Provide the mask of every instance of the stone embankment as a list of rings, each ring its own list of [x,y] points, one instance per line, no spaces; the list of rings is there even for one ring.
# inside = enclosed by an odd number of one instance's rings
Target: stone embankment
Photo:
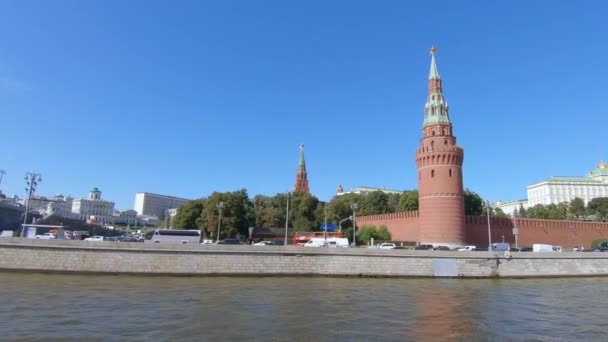
[[[95,273],[152,275],[251,276],[351,276],[374,277],[463,277],[467,278],[604,276],[608,276],[608,253],[527,253],[513,252],[506,256],[503,252],[459,252],[367,249],[362,248],[333,249],[300,247],[203,245],[168,245],[110,242],[96,242],[0,238],[0,270],[16,271]]]

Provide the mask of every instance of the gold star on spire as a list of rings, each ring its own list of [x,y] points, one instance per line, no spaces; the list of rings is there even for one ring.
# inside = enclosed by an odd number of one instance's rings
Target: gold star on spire
[[[433,55],[434,55],[437,49],[437,47],[436,49],[433,45],[430,49],[430,54]]]

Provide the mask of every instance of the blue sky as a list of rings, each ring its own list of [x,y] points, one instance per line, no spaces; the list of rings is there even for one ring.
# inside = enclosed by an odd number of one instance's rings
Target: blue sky
[[[428,48],[438,46],[437,61],[458,143],[465,148],[464,186],[493,201],[526,198],[526,185],[554,175],[584,175],[608,156],[604,136],[607,124],[605,98],[608,5],[601,1],[556,2],[552,1],[419,1],[65,1],[53,1],[1,1],[0,8],[0,167],[7,173],[0,187],[7,194],[25,196],[23,176],[27,170],[43,173],[38,193],[45,195],[64,194],[84,197],[90,188],[97,187],[122,210],[132,208],[135,192],[145,191],[190,198],[204,197],[215,191],[232,191],[246,187],[251,195],[280,193],[294,186],[300,143],[304,143],[311,192],[322,200],[331,200],[339,183],[347,189],[360,186],[412,189],[417,187],[414,154],[420,140],[429,64]]]

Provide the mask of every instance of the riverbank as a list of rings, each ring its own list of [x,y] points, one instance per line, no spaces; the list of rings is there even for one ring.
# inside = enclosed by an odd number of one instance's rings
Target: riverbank
[[[10,271],[90,273],[103,274],[170,275],[179,276],[311,276],[408,277],[514,278],[608,276],[608,253],[547,253],[513,252],[506,255],[502,252],[460,252],[368,249],[360,248],[331,249],[287,246],[169,245],[111,242],[95,242],[6,238],[1,238],[0,243],[0,270]]]

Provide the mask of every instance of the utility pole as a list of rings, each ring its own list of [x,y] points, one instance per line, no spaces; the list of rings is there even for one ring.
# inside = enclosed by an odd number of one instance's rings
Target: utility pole
[[[351,208],[353,211],[352,219],[353,225],[353,241],[352,243],[353,247],[356,247],[356,210],[358,209],[358,205],[356,203],[352,203],[354,204],[351,204]]]
[[[222,210],[224,206],[224,202],[220,201],[217,205],[217,207],[219,210],[219,215],[217,233],[216,242],[219,242],[221,226],[222,212]]]
[[[27,197],[23,223],[20,235],[20,237],[25,237],[25,229],[26,227],[29,208],[29,203],[30,205],[31,198],[35,191],[38,183],[42,181],[41,174],[35,173],[27,172],[24,179],[25,179],[27,185],[26,189],[25,189],[27,193]]]
[[[324,240],[326,247],[327,245],[327,204],[325,204],[324,207],[324,236],[325,242]]]
[[[285,229],[284,246],[287,246],[288,238],[288,231],[289,213],[289,207],[290,197],[290,193],[288,190],[287,195],[286,212]]]

